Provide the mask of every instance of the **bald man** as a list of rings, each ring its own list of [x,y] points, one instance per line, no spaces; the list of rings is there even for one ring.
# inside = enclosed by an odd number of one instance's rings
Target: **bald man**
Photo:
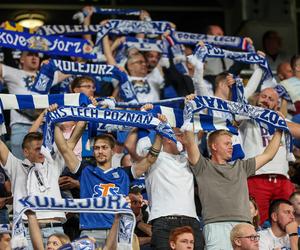
[[[284,135],[281,140],[281,144],[278,151],[273,159],[268,163],[264,165],[261,169],[257,171],[255,176],[249,178],[248,181],[249,192],[250,196],[254,197],[258,205],[261,219],[260,223],[262,224],[268,217],[269,202],[275,199],[288,199],[290,195],[294,192],[295,188],[289,179],[288,172],[288,162],[286,158],[286,149]],[[245,159],[250,158],[264,151],[272,137],[267,129],[260,126],[254,121],[246,120],[241,123],[239,130],[241,135],[243,148],[245,153]],[[277,92],[272,88],[267,88],[260,92],[256,102],[256,105],[263,108],[274,110],[278,110],[278,102],[279,98]],[[300,128],[298,124],[287,122],[289,129],[293,137],[300,137],[299,128]]]
[[[240,223],[233,227],[230,234],[230,239],[234,250],[259,250],[259,241],[260,237],[255,230],[254,226],[250,224],[246,223]]]

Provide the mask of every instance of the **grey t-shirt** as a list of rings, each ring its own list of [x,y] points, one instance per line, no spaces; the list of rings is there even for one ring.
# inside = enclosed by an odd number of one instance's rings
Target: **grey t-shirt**
[[[244,161],[238,160],[232,165],[227,164],[221,165],[214,164],[210,160],[205,158],[201,154],[199,161],[195,166],[191,166],[193,172],[194,172],[198,185],[198,191],[202,206],[202,216],[205,224],[209,223],[227,221],[239,221],[250,222],[252,221],[250,213],[249,200],[249,195],[247,183],[247,178],[250,176],[255,174],[255,158],[250,158]]]

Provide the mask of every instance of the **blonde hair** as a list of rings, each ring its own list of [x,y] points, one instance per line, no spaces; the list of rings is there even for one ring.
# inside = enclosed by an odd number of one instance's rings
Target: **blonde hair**
[[[228,131],[224,129],[220,129],[222,130],[217,130],[209,134],[207,140],[207,145],[209,150],[211,150],[211,147],[214,142],[215,142],[216,138],[217,138],[222,135],[226,135],[232,137],[232,134]]]
[[[71,242],[69,237],[65,234],[59,233],[55,233],[51,235],[47,238],[49,239],[53,236],[58,238],[62,244],[63,245],[67,243],[70,243]]]
[[[236,225],[232,228],[232,229],[230,233],[230,238],[232,246],[235,247],[235,243],[234,240],[239,237],[242,237],[243,235],[243,229],[247,227],[251,227],[255,230],[254,226],[250,224],[246,223],[240,223]]]

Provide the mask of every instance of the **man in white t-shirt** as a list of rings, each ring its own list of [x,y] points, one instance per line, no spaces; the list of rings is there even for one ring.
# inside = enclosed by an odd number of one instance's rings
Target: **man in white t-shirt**
[[[249,177],[248,182],[249,192],[250,196],[254,197],[258,205],[261,219],[260,222],[263,223],[268,217],[268,210],[270,201],[277,199],[289,199],[289,197],[294,191],[294,186],[289,179],[288,172],[288,162],[285,155],[287,155],[284,137],[282,137],[280,146],[278,151],[273,159],[256,172],[255,176]],[[246,159],[250,158],[262,152],[268,145],[272,137],[266,129],[262,127],[254,121],[246,120],[239,125],[239,130],[241,137],[241,143],[243,147]],[[260,92],[257,100],[256,105],[263,108],[267,108],[273,110],[277,110],[278,106],[278,94],[273,88],[267,88]],[[298,138],[299,136],[299,125],[291,122],[286,121],[292,135]]]
[[[194,197],[194,182],[192,172],[188,166],[187,155],[174,142],[170,140],[157,135],[153,144],[149,151],[150,154],[157,158],[155,162],[150,166],[144,168],[141,164],[133,166],[132,171],[135,178],[140,176],[145,172],[145,180],[149,203],[150,216],[149,219],[152,225],[152,246],[154,249],[165,250],[169,250],[169,235],[172,229],[183,226],[189,226],[193,228],[195,236],[195,249],[203,249],[202,235],[200,229],[200,224],[197,218]],[[183,134],[177,129],[175,132],[178,142],[182,141]],[[142,145],[146,147],[147,145]]]
[[[271,203],[269,211],[269,218],[271,222],[271,228],[266,229],[259,232],[260,236],[259,247],[260,250],[285,249],[298,250],[298,233],[297,231],[298,225],[295,219],[294,213],[294,209],[291,203],[287,200],[275,200]]]
[[[9,94],[32,94],[31,87],[34,82],[34,77],[35,77],[40,65],[40,59],[37,52],[33,52],[23,51],[21,55],[20,61],[21,69],[14,68],[0,63],[0,77],[7,86]],[[18,112],[17,110],[11,110],[10,114],[11,138],[11,148],[12,152],[17,158],[24,159],[21,144],[24,137],[27,133],[32,124],[33,119],[31,119],[27,116]]]
[[[18,199],[31,195],[44,196],[57,198],[61,198],[61,195],[58,182],[59,177],[65,166],[65,163],[62,157],[59,153],[55,153],[50,157],[46,157],[40,152],[43,140],[43,135],[39,132],[30,132],[24,138],[22,144],[23,153],[25,157],[25,160],[18,159],[11,153],[3,141],[0,140],[0,158],[1,164],[11,181],[14,207],[14,211],[20,210]],[[59,233],[63,233],[62,224],[65,220],[65,214],[62,212],[38,212],[37,217],[43,234],[43,238],[45,242],[50,234],[57,232]],[[77,136],[75,131],[69,141],[70,148],[74,148],[76,142],[73,136]],[[27,220],[27,216],[24,216],[23,220]],[[28,240],[30,238],[28,232]]]

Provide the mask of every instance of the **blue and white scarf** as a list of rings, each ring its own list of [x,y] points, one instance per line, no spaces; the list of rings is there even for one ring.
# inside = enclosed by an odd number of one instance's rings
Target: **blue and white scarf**
[[[292,149],[291,136],[285,120],[278,115],[275,111],[269,109],[265,109],[260,107],[256,107],[248,104],[228,101],[214,97],[202,96],[198,96],[193,100],[186,103],[184,111],[184,122],[183,129],[190,129],[191,125],[190,124],[193,120],[195,113],[198,113],[204,109],[214,110],[222,112],[225,112],[245,117],[249,117],[257,122],[261,126],[267,129],[271,135],[274,133],[276,129],[282,129],[285,133],[285,137],[287,148],[287,160],[293,160]]]
[[[278,94],[279,96],[280,97],[292,103],[292,100],[286,89],[284,88],[285,87],[279,84],[277,84],[274,88]]]
[[[30,196],[19,199],[19,202],[21,209],[15,212],[13,222],[12,245],[13,249],[21,248],[27,246],[27,241],[25,235],[25,228],[22,221],[22,214],[28,210],[37,212],[38,211],[59,211],[81,213],[98,213],[121,214],[118,235],[118,245],[117,249],[122,250],[131,250],[135,223],[135,217],[129,205],[124,197],[120,195],[114,195],[114,196],[80,199],[60,199],[49,197]]]
[[[55,71],[59,71],[66,74],[79,75],[84,75],[99,76],[104,77],[107,79],[114,79],[118,80],[120,88],[120,96],[124,101],[133,102],[138,102],[136,96],[135,92],[131,83],[128,78],[127,74],[116,67],[112,65],[102,64],[84,64],[75,62],[52,59],[53,60],[49,60],[48,64],[44,64],[41,68],[38,75],[35,80],[34,84],[32,85],[31,90],[40,94],[44,94],[48,93],[52,85]]]
[[[137,103],[119,102],[115,102],[115,107],[126,108],[139,108],[146,104],[150,103],[154,105],[160,105],[170,107],[174,107],[179,105],[177,104],[183,104],[185,99],[184,97],[177,97],[175,98],[165,99],[155,102],[143,102]],[[110,98],[109,100],[111,100]]]
[[[0,29],[0,46],[3,47],[21,50],[29,51],[40,52],[51,55],[55,55],[81,57],[87,59],[91,59],[96,58],[93,48],[88,40],[81,39],[75,38],[69,38],[54,36],[39,36],[23,32],[17,32]]]
[[[75,94],[65,94],[43,95],[24,95],[4,94],[0,94],[0,135],[6,134],[6,130],[3,112],[3,110],[21,109],[43,109],[47,108],[52,104],[56,103],[60,106],[86,106],[90,104],[88,97],[81,93]]]
[[[177,31],[173,31],[171,35],[172,37],[177,43],[194,45],[201,41],[211,44],[211,45],[223,47],[230,48],[240,49],[246,51],[251,51],[251,52],[255,51],[252,45],[248,43],[246,39],[241,37],[229,36],[218,36],[202,34],[191,33],[185,32]]]
[[[204,47],[198,44],[197,45],[193,53],[193,55],[203,62],[205,61],[206,57],[219,58],[227,58],[232,60],[249,64],[258,64],[264,71],[263,81],[264,80],[273,77],[272,72],[266,59],[262,56],[261,56],[254,52],[240,52],[225,50],[221,48],[206,43]]]
[[[4,94],[0,94],[0,98],[3,110],[21,109],[43,109],[47,108],[52,104],[56,103],[60,106],[86,106],[90,104],[90,101],[87,96],[82,93],[75,93],[73,94],[62,94],[40,95],[24,95]]]
[[[116,51],[115,59],[117,63],[118,64],[123,66],[126,63],[128,54],[128,50],[129,50],[133,48],[137,49],[137,50],[145,52],[146,51],[156,51],[162,54],[163,50],[163,44],[162,40],[137,38],[129,36],[126,36],[125,41],[119,45]]]
[[[163,43],[165,47],[164,49],[165,49],[164,53],[167,53],[165,52],[167,49],[168,57],[172,59],[175,66],[175,67],[180,74],[184,75],[188,75],[188,69],[186,63],[186,57],[184,49],[184,46],[176,41],[170,36],[167,36],[163,38]],[[162,56],[165,57],[165,55]]]
[[[93,13],[105,15],[132,15],[139,16],[141,13],[141,11],[137,9],[123,9],[117,8],[119,9],[111,8],[102,8],[93,6]],[[83,23],[85,17],[89,15],[88,14],[85,10],[81,10],[83,11],[78,12],[73,15],[73,19],[79,21],[79,23]]]
[[[145,21],[123,20],[113,19],[111,20],[110,20],[98,31],[95,46],[98,46],[104,36],[110,32],[111,33],[118,35],[127,35],[132,33],[137,34],[137,33],[150,34],[162,34],[171,29],[171,26],[169,22],[163,21]]]
[[[46,123],[44,129],[44,140],[43,145],[51,152],[54,139],[53,140],[54,128],[55,123],[67,121],[77,121],[81,120],[84,121],[88,121],[94,123],[111,124],[122,125],[147,129],[152,129],[171,140],[176,142],[176,138],[173,131],[171,127],[168,123],[163,123],[157,118],[152,115],[145,112],[137,111],[104,109],[85,107],[61,107],[56,110],[52,112],[47,112]]]
[[[76,35],[91,34],[95,34],[100,30],[103,25],[44,25],[40,27],[39,27],[35,34],[42,35]]]

